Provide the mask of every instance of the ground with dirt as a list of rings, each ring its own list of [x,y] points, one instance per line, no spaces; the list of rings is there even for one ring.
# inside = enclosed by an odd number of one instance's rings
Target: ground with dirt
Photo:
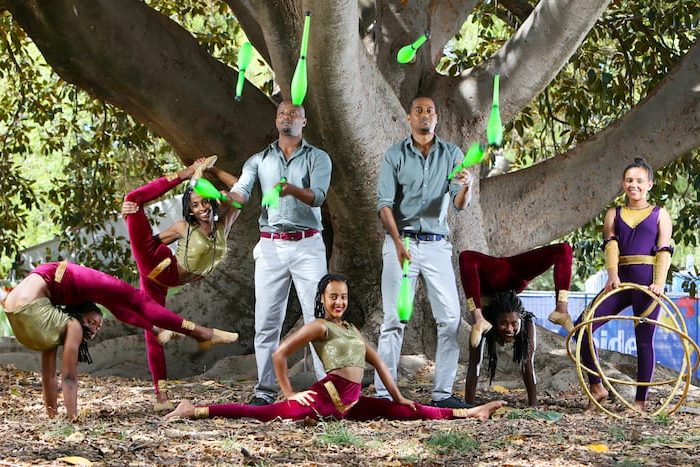
[[[577,391],[540,395],[540,404],[535,411],[524,406],[525,396],[522,390],[501,388],[479,391],[482,400],[505,398],[510,405],[485,422],[468,419],[442,421],[302,422],[276,421],[264,423],[251,420],[185,420],[167,421],[151,412],[152,396],[147,381],[115,377],[81,376],[79,398],[80,422],[72,425],[63,418],[51,420],[44,415],[39,374],[4,366],[0,368],[0,435],[2,442],[0,465],[66,465],[86,459],[99,465],[204,465],[227,464],[270,465],[473,465],[629,465],[648,464],[671,465],[700,465],[700,395],[693,389],[683,410],[673,415],[647,418],[627,413],[621,420],[600,414],[584,414],[582,394]],[[196,403],[233,401],[246,402],[252,393],[253,381],[208,380],[201,377],[172,382],[171,397],[176,400],[189,399]],[[430,398],[430,383],[418,380],[402,386],[404,394],[419,402]],[[606,402],[616,412],[623,412],[623,405]]]

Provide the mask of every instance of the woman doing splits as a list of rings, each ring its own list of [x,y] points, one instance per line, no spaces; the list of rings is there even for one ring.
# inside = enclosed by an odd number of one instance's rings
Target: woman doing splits
[[[517,293],[521,292],[531,280],[542,274],[553,266],[554,281],[556,297],[556,308],[547,318],[555,324],[560,325],[569,331],[573,328],[572,321],[568,313],[568,295],[572,272],[572,249],[566,242],[542,247],[514,256],[499,258],[468,250],[461,253],[459,259],[461,278],[467,299],[467,305],[474,318],[470,339],[470,347],[478,347],[483,334],[488,332],[494,325],[482,316],[482,303],[488,302],[488,296],[501,291],[513,290]]]
[[[218,156],[198,159],[195,163],[175,174],[162,177],[128,193],[122,206],[122,214],[125,218],[129,233],[131,248],[140,276],[140,289],[161,305],[165,305],[168,288],[199,280],[214,269],[227,254],[227,237],[233,223],[240,211],[227,205],[219,205],[201,197],[188,185],[183,195],[183,219],[154,236],[144,210],[144,204],[156,199],[184,181],[201,177],[205,170],[212,173],[229,188],[237,181],[237,177],[212,166]],[[162,346],[174,336],[172,332],[164,332],[157,335],[147,328],[145,334],[148,364],[153,380],[156,396],[155,411],[172,410],[173,406],[168,400],[167,393],[165,353]],[[179,240],[178,247],[174,255],[167,245]]]
[[[626,205],[609,209],[605,216],[603,228],[604,236],[605,264],[608,274],[608,280],[603,291],[608,291],[618,287],[621,282],[630,282],[646,286],[656,295],[662,294],[671,262],[672,248],[670,244],[672,232],[672,220],[664,208],[650,205],[646,195],[653,185],[653,170],[642,158],[636,158],[623,172],[622,189],[627,198]],[[611,296],[598,306],[594,317],[615,315],[631,305],[635,316],[645,316],[656,321],[659,311],[658,305],[651,309],[654,301],[643,292],[636,290],[627,290]],[[634,327],[637,346],[638,359],[637,382],[650,382],[653,376],[655,365],[653,342],[655,328],[653,324],[640,322]],[[595,374],[588,374],[591,395],[600,403],[607,397],[608,392],[601,383],[601,379]],[[583,364],[590,369],[595,368],[588,343],[588,334],[584,334],[581,356]],[[637,386],[635,405],[643,412],[646,408],[648,386]],[[592,324],[593,332],[606,322],[599,321]],[[595,404],[589,400],[588,410],[595,409]],[[583,313],[576,322],[581,322]]]
[[[291,419],[334,417],[338,419],[365,420],[384,418],[403,420],[430,419],[447,419],[461,417],[488,418],[492,412],[503,405],[505,401],[497,401],[469,409],[441,408],[421,405],[403,397],[384,363],[355,327],[343,319],[348,307],[348,289],[346,277],[328,273],[318,284],[315,308],[316,320],[305,325],[282,342],[273,357],[276,376],[286,400],[271,405],[255,406],[240,404],[213,405],[196,407],[184,400],[167,418],[178,417],[203,418],[221,417],[236,418],[253,418],[263,421],[268,421],[276,418]],[[313,345],[325,367],[327,376],[313,385],[309,391],[296,392],[292,389],[287,370],[287,357],[309,343]],[[365,361],[374,366],[392,397],[394,401],[360,396]]]
[[[114,277],[96,270],[64,262],[39,265],[6,296],[4,304],[7,317],[17,340],[30,349],[42,351],[42,381],[45,408],[50,418],[57,414],[56,353],[59,346],[64,345],[61,376],[63,395],[68,417],[71,422],[77,418],[77,361],[90,361],[85,343],[92,338],[102,325],[102,316],[93,303],[100,303],[122,322],[146,329],[161,328],[186,334],[198,341],[200,350],[208,350],[212,345],[235,342],[239,335],[201,326],[186,320],[155,302],[140,291]],[[66,311],[60,310],[57,306],[66,306]]]

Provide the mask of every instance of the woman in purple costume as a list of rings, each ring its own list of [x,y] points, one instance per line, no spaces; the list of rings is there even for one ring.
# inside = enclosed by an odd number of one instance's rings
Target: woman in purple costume
[[[161,328],[186,334],[198,341],[200,350],[208,350],[212,345],[236,342],[238,334],[200,326],[186,320],[155,302],[139,290],[116,278],[102,272],[63,261],[59,263],[49,263],[38,266],[6,296],[3,305],[17,340],[30,349],[42,351],[42,383],[47,414],[51,417],[56,415],[56,356],[59,345],[64,347],[61,373],[63,396],[69,420],[77,419],[77,361],[90,361],[86,348],[80,349],[101,327],[103,317],[93,303],[99,303],[109,310],[120,321],[146,329]],[[67,310],[60,310],[58,306],[65,306]]]
[[[626,167],[623,173],[622,187],[627,199],[626,205],[608,209],[604,222],[604,237],[605,261],[608,277],[604,292],[619,287],[621,282],[630,282],[646,286],[657,296],[663,292],[671,260],[672,249],[670,245],[672,230],[671,218],[665,208],[649,205],[646,195],[653,185],[653,170],[642,158],[635,158],[633,163]],[[635,328],[638,357],[637,382],[650,382],[653,376],[655,364],[653,341],[656,326],[649,323],[638,323]],[[595,317],[615,315],[631,305],[635,316],[646,314],[653,300],[643,292],[631,290],[618,293],[608,298],[596,309]],[[597,375],[588,374],[591,393],[599,403],[609,395]],[[588,343],[588,335],[584,334],[581,359],[586,367],[593,369],[594,364]],[[646,410],[648,386],[638,386],[634,404],[642,411]],[[658,305],[647,315],[651,319],[657,319],[659,311]],[[606,322],[600,321],[592,325],[593,332]],[[595,409],[595,404],[590,400],[587,411]],[[583,314],[577,319],[577,324],[581,322]]]

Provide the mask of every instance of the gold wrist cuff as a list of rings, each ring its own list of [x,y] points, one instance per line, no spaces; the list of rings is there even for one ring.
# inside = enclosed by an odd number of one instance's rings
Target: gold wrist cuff
[[[209,407],[195,407],[194,410],[194,418],[197,419],[202,419],[209,418]]]
[[[467,307],[469,311],[473,313],[477,308],[474,300],[471,296],[467,300]]]
[[[617,269],[619,262],[619,254],[620,256],[618,241],[616,240],[611,240],[606,243],[605,248],[605,268],[608,270],[613,269]]]
[[[660,251],[656,253],[654,258],[653,273],[653,280],[654,284],[662,286],[665,285],[668,272],[670,268],[671,262],[671,253],[668,251]]]
[[[560,302],[568,302],[568,298],[569,292],[568,290],[559,290],[557,297],[557,301]]]
[[[187,320],[183,319],[183,320],[181,324],[181,328],[187,330],[194,331],[196,326],[194,322]]]
[[[175,172],[168,174],[165,176],[167,181],[172,181],[178,178],[179,178],[178,174]]]

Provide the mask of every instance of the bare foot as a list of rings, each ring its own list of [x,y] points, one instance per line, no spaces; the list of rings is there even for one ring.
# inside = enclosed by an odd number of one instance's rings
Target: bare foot
[[[192,402],[185,400],[179,404],[175,410],[168,414],[163,417],[167,420],[170,420],[180,418],[193,418],[195,410],[195,406],[190,403]]]
[[[496,401],[492,401],[488,403],[474,407],[470,409],[467,409],[469,418],[476,418],[483,421],[487,420],[496,410],[507,404],[507,402],[503,400]]]
[[[595,400],[599,403],[605,400],[608,396],[608,391],[603,387],[601,383],[591,384],[590,389],[591,394]],[[596,411],[598,408],[596,404],[592,401],[590,399],[588,405],[585,411],[588,412],[592,411]]]
[[[634,406],[641,412],[644,413],[646,412],[646,401],[635,400]]]

